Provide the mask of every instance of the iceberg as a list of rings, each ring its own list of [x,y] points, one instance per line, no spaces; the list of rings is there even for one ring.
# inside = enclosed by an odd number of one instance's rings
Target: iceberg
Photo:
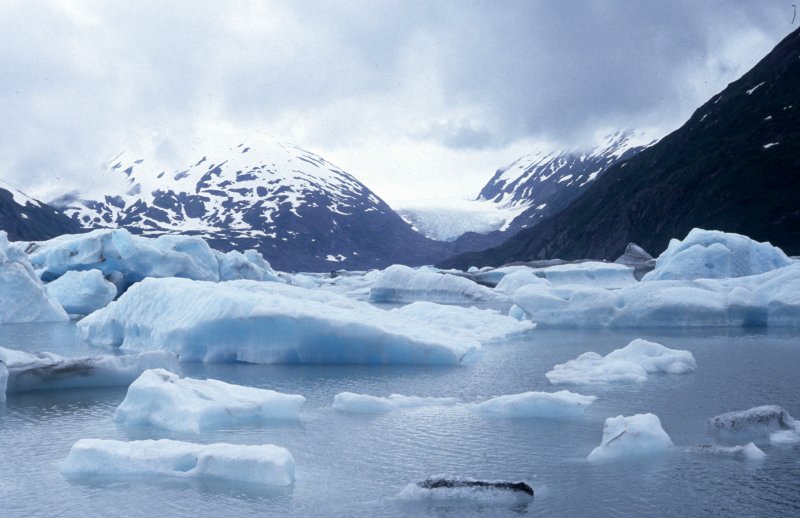
[[[69,317],[56,299],[46,291],[44,286],[35,273],[27,257],[18,244],[13,244],[9,242],[5,231],[0,231],[0,323],[52,322],[67,321]]]
[[[6,400],[7,385],[8,377],[8,370],[4,362],[0,361],[0,403],[5,402]]]
[[[519,394],[499,396],[472,406],[470,410],[481,415],[493,417],[562,419],[582,416],[586,408],[597,399],[596,396],[587,396],[563,390],[556,392],[527,392]]]
[[[527,482],[493,481],[480,480],[468,477],[438,475],[416,483],[409,484],[399,493],[398,498],[405,500],[436,500],[478,502],[483,505],[526,505],[534,496],[534,490]]]
[[[0,347],[0,362],[4,363],[8,373],[7,392],[12,393],[51,389],[120,386],[128,385],[147,369],[162,367],[177,369],[178,365],[175,355],[167,352],[151,352],[134,355],[120,356],[106,355],[91,357],[67,358],[49,352],[31,353]]]
[[[495,291],[509,295],[513,293],[522,286],[526,285],[553,286],[546,278],[538,276],[533,269],[525,268],[510,273],[502,278],[495,287]]]
[[[285,284],[242,281],[214,283],[175,278],[146,279],[133,286],[117,300],[79,322],[77,326],[82,338],[94,344],[118,346],[130,351],[166,350],[178,354],[181,361],[272,363],[361,364],[457,364],[471,359],[481,348],[479,337],[472,337],[464,330],[454,332],[452,323],[442,326],[433,321],[380,309],[367,303],[322,290],[310,290]]]
[[[760,243],[740,234],[704,230],[696,228],[691,230],[683,241],[672,239],[667,248],[658,258],[654,270],[644,276],[642,280],[689,280],[705,278],[714,279],[749,276],[763,273],[787,266],[793,261],[780,249],[768,243]]]
[[[404,302],[425,301],[454,304],[459,303],[484,302],[497,302],[507,300],[505,296],[463,277],[450,274],[423,270],[417,270],[401,265],[393,265],[386,269],[377,279],[370,290],[369,299],[374,302]]]
[[[659,372],[674,374],[682,374],[694,371],[696,367],[696,362],[691,352],[685,350],[671,349],[659,344],[636,338],[625,347],[615,350],[604,356],[591,352],[584,353],[577,358],[556,366],[545,375],[552,384],[595,384],[615,382],[642,382],[647,380],[647,374]]]
[[[258,281],[283,282],[283,281],[261,254],[254,250],[247,250],[243,253],[235,250],[224,253],[216,250],[212,250],[218,262],[219,276],[219,281],[227,281],[244,279]]]
[[[438,406],[453,406],[461,401],[456,397],[419,397],[394,394],[387,397],[380,397],[349,392],[343,392],[335,395],[333,405],[334,409],[341,412],[370,414],[375,413],[387,413],[394,410]]]
[[[129,387],[125,398],[116,410],[115,418],[118,423],[127,426],[153,426],[177,432],[198,433],[206,429],[222,426],[232,426],[242,422],[276,419],[296,419],[305,400],[304,396],[285,394],[269,390],[235,385],[212,379],[202,380],[183,378],[164,369],[152,369],[142,373]]]
[[[728,444],[743,442],[749,440],[758,442],[789,443],[800,442],[800,424],[785,410],[781,407],[776,405],[765,405],[741,411],[725,413],[709,419],[709,425],[710,431],[717,441]]]
[[[704,445],[697,447],[693,447],[686,449],[691,453],[701,453],[719,455],[724,455],[740,457],[750,460],[759,460],[765,458],[766,454],[751,441],[745,445],[730,446],[710,445]]]
[[[619,416],[606,419],[603,430],[603,437],[600,445],[593,450],[587,458],[590,462],[640,457],[667,452],[674,446],[669,436],[663,429],[659,418],[651,413],[628,416]]]
[[[639,283],[634,274],[634,268],[622,264],[593,261],[587,261],[550,266],[534,270],[536,275],[544,278],[552,284],[557,285],[587,285],[605,288],[619,288]]]
[[[45,287],[48,293],[54,297],[69,314],[85,315],[104,307],[116,297],[117,289],[114,284],[106,280],[99,270],[92,269],[84,271],[69,271],[57,279],[49,283]]]
[[[62,468],[62,473],[69,477],[165,477],[229,480],[264,485],[289,486],[295,481],[295,461],[290,452],[284,448],[272,445],[245,445],[218,443],[205,445],[171,440],[146,440],[125,442],[114,440],[92,439],[81,439],[73,445]]]

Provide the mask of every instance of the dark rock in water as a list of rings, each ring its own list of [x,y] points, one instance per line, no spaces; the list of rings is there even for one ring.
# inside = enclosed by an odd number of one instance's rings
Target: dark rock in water
[[[469,488],[490,489],[524,493],[530,496],[534,496],[534,491],[532,487],[524,482],[486,481],[452,478],[454,479],[442,478],[433,478],[417,483],[419,487],[427,489],[458,488]]]
[[[656,260],[641,247],[634,243],[629,243],[626,248],[624,253],[613,262],[634,268],[634,275],[637,280],[641,280],[644,275],[655,268]]]

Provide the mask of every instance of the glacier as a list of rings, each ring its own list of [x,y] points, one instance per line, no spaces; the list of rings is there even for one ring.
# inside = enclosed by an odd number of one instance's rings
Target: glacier
[[[647,374],[658,372],[676,374],[682,374],[694,371],[696,367],[696,362],[691,352],[685,350],[671,349],[657,343],[635,338],[627,346],[615,350],[604,356],[591,352],[584,353],[577,358],[556,366],[545,375],[552,384],[596,384],[614,382],[642,382],[647,380]]]
[[[69,271],[45,286],[46,291],[56,299],[69,314],[86,315],[105,306],[117,296],[117,289],[115,285],[105,279],[101,271],[93,269],[82,271]]]
[[[592,462],[642,457],[667,452],[674,446],[669,436],[662,427],[660,419],[651,413],[626,416],[621,415],[606,419],[604,426],[601,444],[592,451],[586,459]]]
[[[395,410],[426,407],[451,406],[460,402],[460,398],[452,397],[422,397],[393,394],[387,397],[381,397],[349,392],[342,392],[335,395],[332,407],[338,411],[352,413],[373,414],[390,412]]]
[[[212,379],[202,380],[181,377],[164,369],[151,369],[144,372],[129,386],[126,396],[115,412],[115,420],[125,426],[151,426],[184,433],[199,433],[203,430],[223,426],[233,426],[239,423],[269,420],[297,419],[305,400],[303,396],[279,393],[271,390],[235,385]]]
[[[393,265],[383,271],[372,286],[370,292],[369,299],[374,302],[404,302],[425,301],[445,303],[496,302],[506,300],[505,296],[466,278],[446,273],[416,269],[401,265]]]
[[[163,439],[159,440],[123,441],[98,439],[81,439],[73,445],[61,469],[62,473],[70,478],[91,477],[126,477],[130,478],[165,477],[229,480],[254,484],[281,486],[291,485],[295,479],[295,461],[290,452],[284,448],[273,445],[199,444]]]
[[[499,396],[471,406],[471,411],[487,417],[564,419],[582,416],[586,408],[597,399],[596,396],[587,396],[563,390],[556,392],[541,392],[533,391],[517,394]]]

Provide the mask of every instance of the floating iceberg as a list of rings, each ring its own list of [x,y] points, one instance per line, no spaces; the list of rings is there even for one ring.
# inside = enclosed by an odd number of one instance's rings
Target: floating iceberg
[[[521,287],[513,293],[513,302],[524,310],[530,319],[542,326],[567,327],[738,326],[800,326],[800,262],[759,275],[729,279],[672,280],[642,282],[616,290],[611,290],[588,286],[549,286],[529,285]]]
[[[643,280],[699,279],[703,278],[714,279],[748,276],[764,273],[787,266],[792,262],[782,250],[767,243],[761,243],[739,234],[705,230],[694,228],[682,242],[676,239],[671,240],[668,247],[657,259],[655,269],[644,276]]]
[[[216,380],[200,380],[180,377],[164,369],[145,370],[129,387],[125,398],[116,410],[115,417],[117,422],[127,426],[154,426],[178,432],[195,433],[213,427],[234,425],[242,422],[275,419],[296,419],[305,400],[303,396],[285,394],[269,390],[234,385]]]
[[[116,301],[78,322],[78,329],[83,339],[96,344],[112,345],[135,351],[165,350],[177,353],[182,361],[273,363],[452,364],[470,359],[481,347],[480,340],[464,331],[452,331],[456,326],[450,321],[445,327],[434,321],[380,309],[363,302],[321,290],[310,290],[284,284],[247,281],[213,283],[171,278],[167,279],[147,279],[135,285]]]
[[[498,292],[510,295],[522,286],[526,285],[553,286],[546,278],[536,275],[533,269],[528,268],[524,268],[505,275],[498,283],[494,289]]]
[[[394,394],[387,397],[380,397],[349,392],[343,392],[335,395],[333,405],[334,410],[352,413],[385,413],[401,409],[437,406],[453,406],[461,401],[456,397],[419,397]]]
[[[375,282],[370,291],[370,300],[374,302],[402,302],[427,301],[445,303],[494,302],[506,300],[505,296],[466,278],[446,273],[413,269],[402,265],[393,265],[385,270]]]
[[[49,322],[68,321],[69,317],[56,299],[45,290],[44,286],[35,273],[26,255],[18,245],[9,243],[6,232],[0,230],[0,323]]]
[[[167,352],[150,352],[136,355],[118,356],[109,355],[77,358],[67,358],[51,353],[43,352],[34,354],[0,347],[0,362],[4,363],[8,371],[7,392],[12,393],[46,389],[116,386],[128,385],[147,369],[163,367],[177,369],[178,365],[175,355]]]
[[[709,428],[716,440],[725,443],[737,443],[749,440],[758,442],[789,443],[800,442],[800,424],[780,406],[774,405],[765,405],[741,411],[729,412],[709,419]]]
[[[724,455],[740,457],[750,460],[757,460],[765,458],[766,454],[751,441],[745,445],[730,446],[706,445],[688,448],[687,451],[694,453],[702,453],[718,455]]]
[[[615,350],[604,356],[591,352],[584,353],[575,359],[556,366],[545,375],[554,384],[594,384],[614,382],[642,382],[647,380],[647,374],[658,372],[680,374],[691,372],[696,369],[696,362],[690,351],[671,349],[659,344],[640,339],[632,340],[626,347]]]
[[[519,394],[499,396],[470,407],[472,411],[485,416],[517,418],[533,418],[560,419],[578,417],[582,416],[586,408],[597,399],[596,396],[586,396],[565,390],[551,393],[547,392],[527,392]]]
[[[218,263],[219,277],[219,281],[227,281],[244,279],[249,280],[262,281],[283,282],[278,275],[271,267],[261,254],[254,250],[247,250],[243,253],[235,250],[224,253],[213,249],[213,251]]]
[[[170,440],[147,440],[126,442],[113,440],[91,439],[81,439],[73,445],[62,468],[64,474],[71,477],[143,477],[164,476],[182,478],[207,478],[229,480],[265,485],[286,486],[292,484],[295,478],[295,460],[288,450],[274,445],[238,445],[221,443],[204,445]]]
[[[483,504],[524,504],[530,501],[534,495],[534,490],[530,485],[524,482],[494,481],[487,481],[466,477],[456,477],[439,475],[417,483],[409,484],[399,493],[398,498],[406,500],[448,500],[457,501],[461,500],[473,502],[477,501]]]
[[[590,461],[601,461],[624,458],[632,458],[661,453],[668,451],[672,448],[673,444],[669,436],[663,429],[659,418],[651,413],[628,416],[619,416],[606,419],[603,430],[603,437],[600,445],[591,452],[587,458]]]
[[[4,362],[0,361],[0,403],[6,401],[6,397],[8,376],[8,370]]]
[[[592,261],[556,265],[535,270],[536,275],[544,278],[552,284],[557,285],[587,285],[605,288],[619,288],[637,283],[633,268],[622,264]]]
[[[84,271],[70,271],[46,285],[47,292],[55,298],[69,314],[85,315],[106,306],[117,296],[117,289],[114,284],[106,280],[99,270],[92,269]]]

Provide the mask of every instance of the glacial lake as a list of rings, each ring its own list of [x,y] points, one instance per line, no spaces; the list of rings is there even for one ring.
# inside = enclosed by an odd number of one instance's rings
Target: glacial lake
[[[183,364],[183,374],[304,395],[308,399],[300,421],[257,424],[188,436],[151,429],[125,432],[113,422],[114,409],[125,396],[126,388],[46,391],[9,395],[6,405],[0,404],[0,512],[1,516],[361,516],[380,517],[403,516],[800,516],[800,445],[761,445],[767,457],[760,460],[685,451],[687,447],[711,443],[706,419],[720,413],[774,403],[800,418],[800,333],[796,330],[760,330],[722,329],[556,330],[536,329],[515,340],[487,345],[479,362],[458,367],[266,366],[240,364]],[[82,438],[144,439],[167,438],[205,443],[274,444],[288,448],[296,458],[296,483],[289,488],[269,489],[226,483],[157,479],[76,480],[63,478],[58,469],[74,442]],[[347,391],[377,395],[457,396],[469,402],[532,390],[554,391],[563,389],[599,396],[580,420],[491,419],[472,414],[463,406],[410,409],[377,415],[351,415],[331,410],[334,394]],[[689,349],[697,359],[697,371],[686,375],[651,374],[645,383],[596,386],[553,386],[543,375],[554,366],[589,350],[605,354],[636,338],[645,338],[672,348]],[[584,459],[600,441],[606,417],[655,412],[676,445],[675,452],[633,461],[589,463]],[[526,503],[501,500],[453,500],[397,497],[405,486],[437,474],[530,482],[536,497]],[[49,351],[68,356],[110,353],[107,349],[89,347],[77,341],[74,324],[0,325],[0,346],[30,351]]]

